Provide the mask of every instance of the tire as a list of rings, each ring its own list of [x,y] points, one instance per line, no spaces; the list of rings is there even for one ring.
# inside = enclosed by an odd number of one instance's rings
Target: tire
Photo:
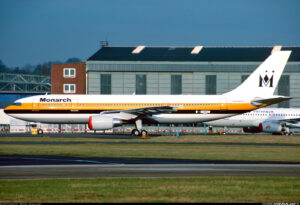
[[[43,130],[42,129],[38,129],[38,134],[43,134]]]
[[[143,135],[147,136],[148,134],[149,133],[145,130],[142,130],[141,133],[142,137]]]
[[[139,130],[135,129],[133,130],[132,131],[132,135],[135,136],[139,136],[140,134]]]

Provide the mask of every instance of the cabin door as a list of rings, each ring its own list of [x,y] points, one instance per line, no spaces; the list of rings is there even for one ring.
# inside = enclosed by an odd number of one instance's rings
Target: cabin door
[[[227,109],[228,111],[228,102],[226,98],[221,98],[220,101],[220,110],[226,111]]]
[[[32,105],[32,110],[39,110],[39,104],[40,104],[38,99],[34,99]]]
[[[77,98],[75,99],[71,99],[72,103],[71,101],[71,105],[72,111],[74,109],[78,109],[78,105]]]

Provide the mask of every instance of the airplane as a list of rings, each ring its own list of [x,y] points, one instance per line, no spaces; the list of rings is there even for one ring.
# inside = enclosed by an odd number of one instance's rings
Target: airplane
[[[275,134],[287,134],[291,135],[290,128],[300,128],[300,108],[262,108],[256,110],[227,118],[212,121],[203,123],[210,126],[223,127],[239,127],[243,128],[243,131],[247,133],[256,133],[263,132]]]
[[[147,135],[147,131],[142,128],[142,122],[167,123],[195,123],[209,121],[224,118],[243,113],[290,99],[290,97],[280,96],[274,96],[273,94],[286,64],[292,51],[276,51],[271,54],[242,84],[235,89],[227,93],[220,95],[41,95],[29,97],[17,100],[12,105],[5,108],[4,112],[12,117],[32,122],[51,123],[57,124],[61,123],[88,124],[90,130],[105,130],[130,123],[135,124],[136,128],[131,131],[134,136]]]

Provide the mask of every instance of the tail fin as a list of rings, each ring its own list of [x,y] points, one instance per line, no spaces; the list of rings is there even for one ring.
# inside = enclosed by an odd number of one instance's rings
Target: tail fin
[[[291,51],[276,51],[269,56],[246,80],[239,86],[233,90],[227,93],[222,94],[226,96],[233,95],[237,96],[246,95],[250,97],[264,97],[273,95],[283,71],[286,64],[291,53]]]

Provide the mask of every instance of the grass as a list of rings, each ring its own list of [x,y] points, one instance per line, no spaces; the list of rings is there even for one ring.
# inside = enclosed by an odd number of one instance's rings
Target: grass
[[[0,202],[25,202],[29,203],[38,202],[62,202],[69,203],[74,202],[78,203],[99,202],[182,202],[190,203],[195,202],[207,203],[216,202],[224,202],[228,203],[237,202],[298,202],[300,199],[300,179],[293,177],[194,177],[192,178],[117,178],[95,179],[71,179],[49,180],[0,180]]]
[[[262,161],[281,161],[300,162],[300,150],[298,146],[290,147],[285,146],[279,147],[275,146],[246,146],[200,145],[162,144],[157,144],[153,145],[149,144],[94,144],[86,143],[88,144],[70,145],[1,145],[0,154],[23,155],[51,155],[74,156],[97,157],[124,157],[147,158],[164,158],[187,159],[210,160],[239,160]]]
[[[141,142],[148,143],[152,142],[185,143],[199,143],[203,142],[222,143],[264,143],[281,144],[279,143],[288,144],[300,144],[300,135],[285,136],[275,135],[251,135],[253,134],[247,135],[183,135],[178,138],[174,136],[165,136],[151,137],[147,139],[138,139],[134,138],[130,139],[122,139],[121,137],[118,139],[110,138],[106,136],[104,139],[103,135],[94,135],[93,134],[94,138],[85,138],[83,133],[82,138],[72,138],[72,133],[70,136],[60,137],[50,137],[45,134],[44,137],[0,137],[0,142],[28,142],[26,141],[39,142],[41,141],[46,142],[91,142],[89,143],[96,142]]]
[[[186,159],[209,160],[239,160],[262,161],[278,161],[300,162],[299,136],[247,136],[238,136],[184,136],[179,138],[173,137],[154,137],[150,139],[117,139],[114,141],[111,139],[85,138],[75,138],[31,137],[27,138],[9,137],[0,137],[0,154],[21,155],[52,155],[75,156],[98,157],[124,157],[147,158],[167,158]],[[242,145],[230,145],[214,144],[210,145],[204,144],[200,142],[208,142],[223,143],[238,142]],[[84,142],[79,144],[47,144],[47,142]],[[293,146],[268,146],[268,144],[278,144],[275,142],[280,142],[286,144],[295,145]],[[25,144],[1,144],[1,142],[28,142]],[[94,142],[115,142],[112,144],[98,144]],[[45,144],[34,144],[30,142],[45,142]],[[255,144],[253,145],[242,144],[250,142]],[[160,142],[160,144],[150,144],[153,142]],[[136,144],[133,142],[141,142],[141,144]],[[263,142],[265,145],[258,145]],[[183,144],[188,142],[190,144]]]
[[[189,203],[198,202],[202,203],[221,202],[229,203],[236,202],[266,202],[298,202],[300,198],[300,177],[191,177],[189,178],[112,178],[90,179],[56,179],[34,180],[0,180],[0,202],[7,203],[20,203],[25,202],[29,203],[54,202],[72,203],[107,202],[129,202],[133,203],[146,202],[182,202]],[[0,154],[25,155],[55,155],[101,157],[124,157],[194,159],[201,160],[243,160],[266,161],[281,161],[300,162],[300,136],[241,135],[211,136],[182,136],[178,139],[174,136],[154,137],[146,140],[138,139],[102,139],[100,135],[95,138],[47,137],[0,137]],[[222,143],[241,143],[238,145],[200,144],[201,142]],[[51,144],[51,142],[83,142],[79,144]],[[5,142],[26,142],[26,144],[5,144]],[[115,142],[112,144],[98,144],[94,142]],[[288,144],[284,146],[271,146],[271,144],[281,144]],[[45,142],[42,144],[35,144],[30,142]],[[150,144],[153,142],[159,142],[159,144]],[[247,143],[254,143],[254,145],[247,145]],[[142,142],[137,145],[133,142]]]

